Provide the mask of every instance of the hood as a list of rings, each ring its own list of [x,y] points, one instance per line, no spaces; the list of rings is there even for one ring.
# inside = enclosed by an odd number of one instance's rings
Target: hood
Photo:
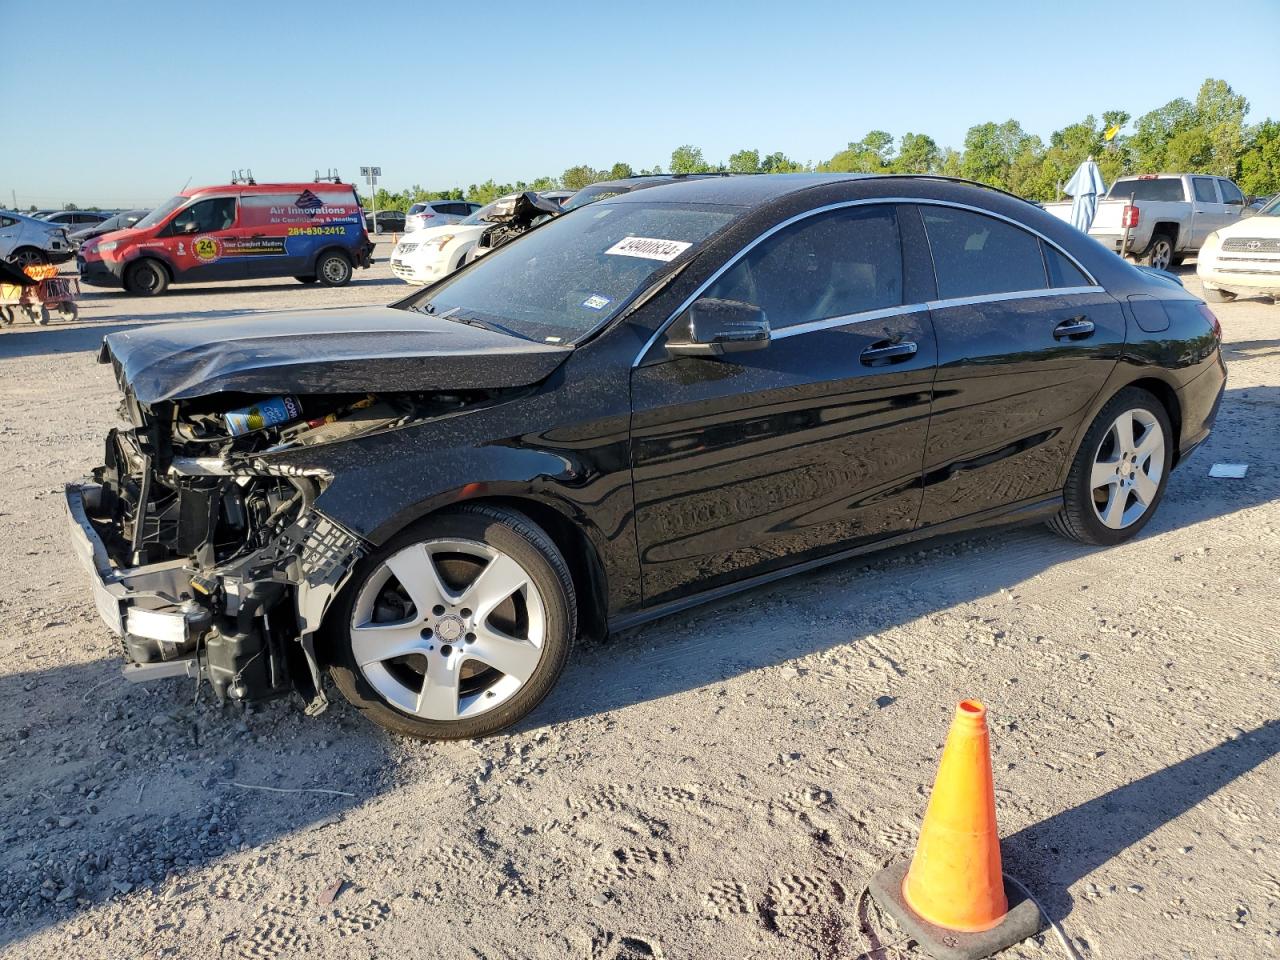
[[[171,323],[116,332],[104,338],[99,361],[115,363],[117,380],[144,405],[233,391],[262,395],[430,391],[511,388],[534,384],[551,374],[574,349],[569,346],[537,343],[436,317],[388,307],[270,313],[187,323]]]
[[[1280,216],[1268,215],[1260,215],[1256,214],[1246,217],[1216,231],[1220,239],[1239,237],[1280,238]]]

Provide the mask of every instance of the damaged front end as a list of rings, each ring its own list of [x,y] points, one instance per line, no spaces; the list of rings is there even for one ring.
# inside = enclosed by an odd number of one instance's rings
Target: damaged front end
[[[104,462],[90,477],[67,486],[67,504],[75,546],[92,578],[96,604],[105,622],[122,638],[127,677],[135,682],[178,675],[208,680],[219,699],[254,700],[298,689],[314,713],[325,706],[314,642],[325,611],[365,548],[360,540],[314,508],[328,477],[298,472],[273,461],[272,454],[305,446],[336,442],[414,422],[463,405],[467,398],[453,395],[329,395],[258,399],[232,394],[142,405],[126,386],[125,408],[133,427],[113,429],[107,437]]]

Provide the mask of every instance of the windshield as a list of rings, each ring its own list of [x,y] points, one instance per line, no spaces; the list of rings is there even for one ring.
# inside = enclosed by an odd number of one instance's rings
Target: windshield
[[[464,321],[477,321],[537,341],[556,343],[577,341],[609,318],[669,262],[680,257],[741,214],[742,208],[716,205],[624,202],[604,205],[558,217],[521,238],[499,248],[475,264],[420,295],[407,307]]]
[[[1113,184],[1108,194],[1108,198],[1127,199],[1131,194],[1136,201],[1184,201],[1184,197],[1182,179],[1168,177],[1150,179],[1134,178],[1118,180]]]
[[[188,198],[181,196],[175,196],[155,209],[149,214],[138,221],[134,226],[138,228],[147,228],[161,223],[175,210],[187,202]]]
[[[1280,193],[1268,202],[1258,211],[1256,215],[1269,216],[1275,216],[1280,217]]]

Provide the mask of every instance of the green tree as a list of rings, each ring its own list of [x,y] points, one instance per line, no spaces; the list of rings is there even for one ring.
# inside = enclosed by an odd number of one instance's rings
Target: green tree
[[[806,165],[788,158],[784,153],[779,151],[768,155],[760,161],[760,171],[766,173],[788,173],[803,172],[809,169]]]
[[[966,136],[964,153],[959,165],[964,177],[1019,194],[1030,185],[1039,191],[1042,179],[1034,169],[1043,159],[1043,145],[1040,138],[1026,133],[1017,121],[1011,119],[1001,124],[990,122],[971,127]]]
[[[564,189],[576,191],[586,186],[604,179],[609,175],[604,172],[594,169],[586,165],[578,165],[567,169],[562,174],[561,179]]]
[[[677,147],[672,153],[670,164],[671,173],[676,174],[702,173],[711,171],[712,167],[705,161],[701,149],[688,144]]]
[[[846,149],[838,152],[829,160],[819,165],[819,170],[830,172],[851,172],[880,173],[888,171],[893,149],[894,137],[885,131],[873,130],[860,140],[848,143]]]
[[[759,151],[755,149],[743,149],[730,155],[728,165],[729,171],[736,173],[754,174],[762,171]]]
[[[907,133],[903,135],[899,152],[890,165],[893,172],[919,174],[937,172],[941,158],[937,143],[926,134]]]
[[[606,179],[612,180],[625,179],[636,175],[630,164],[623,162],[617,162],[612,166],[607,175]]]
[[[1240,160],[1240,175],[1239,184],[1244,192],[1253,195],[1264,195],[1280,191],[1280,121],[1267,119],[1252,130],[1248,147]]]
[[[1236,177],[1241,156],[1244,152],[1246,136],[1244,119],[1248,109],[1248,101],[1244,96],[1236,94],[1224,80],[1206,79],[1200,88],[1193,108],[1197,127],[1203,132],[1208,144],[1208,156],[1197,169],[1201,171],[1227,177]]]
[[[1137,119],[1135,132],[1127,141],[1132,154],[1132,170],[1139,173],[1153,173],[1165,168],[1165,155],[1168,144],[1174,137],[1195,125],[1194,107],[1185,98],[1177,98],[1164,106],[1148,112]]]

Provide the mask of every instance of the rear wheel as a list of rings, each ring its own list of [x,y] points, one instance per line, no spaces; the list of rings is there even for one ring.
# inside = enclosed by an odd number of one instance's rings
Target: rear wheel
[[[10,256],[9,261],[20,269],[30,266],[43,265],[48,263],[48,259],[45,253],[37,248],[25,247],[17,250]]]
[[[344,286],[351,280],[353,270],[350,259],[343,253],[339,251],[328,251],[321,254],[316,265],[316,274],[321,284],[331,287]]]
[[[132,264],[124,274],[124,285],[127,291],[138,296],[154,296],[163,293],[167,288],[169,281],[168,273],[162,265],[153,259],[143,259]]]
[[[1231,291],[1205,286],[1203,289],[1203,297],[1207,302],[1220,303],[1235,301],[1237,294]]]
[[[1075,458],[1064,489],[1064,507],[1048,524],[1065,537],[1095,545],[1115,545],[1133,537],[1148,523],[1163,496],[1172,462],[1173,439],[1169,418],[1162,404],[1152,394],[1138,388],[1127,388],[1116,395],[1099,414],[1088,431]]]
[[[463,507],[430,517],[400,534],[365,560],[326,621],[334,661],[330,674],[346,699],[380,725],[399,733],[426,739],[472,738],[491,734],[520,720],[546,696],[564,668],[576,633],[576,610],[572,580],[562,555],[544,531],[518,512],[481,505]]]
[[[1139,262],[1147,266],[1162,270],[1168,270],[1173,264],[1175,255],[1173,240],[1167,234],[1158,233],[1153,236],[1150,244],[1139,258]]]

